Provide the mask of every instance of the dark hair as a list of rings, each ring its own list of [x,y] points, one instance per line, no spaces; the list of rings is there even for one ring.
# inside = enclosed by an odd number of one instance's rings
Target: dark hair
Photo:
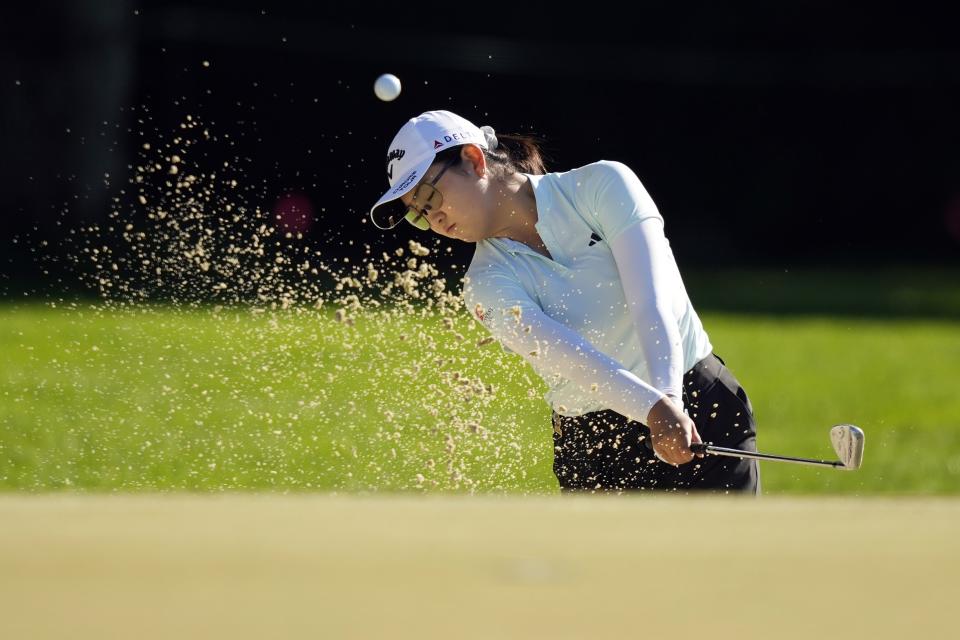
[[[496,149],[485,149],[484,153],[490,170],[495,177],[505,177],[518,173],[541,175],[547,173],[544,161],[545,155],[541,148],[543,140],[537,136],[513,134],[496,134],[498,145]],[[436,160],[442,163],[451,161],[461,153],[461,146],[456,146],[437,153]]]

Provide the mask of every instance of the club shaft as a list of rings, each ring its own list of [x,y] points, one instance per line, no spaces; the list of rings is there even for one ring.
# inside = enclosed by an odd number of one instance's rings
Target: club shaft
[[[690,448],[696,453],[704,453],[723,456],[763,460],[770,460],[817,466],[827,466],[835,468],[844,468],[844,464],[839,461],[831,461],[775,455],[714,446],[712,445],[694,445]]]

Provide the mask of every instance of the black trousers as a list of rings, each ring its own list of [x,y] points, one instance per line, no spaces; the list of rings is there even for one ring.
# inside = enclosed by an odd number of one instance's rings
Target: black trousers
[[[757,461],[708,455],[677,467],[663,462],[653,454],[647,426],[610,410],[569,417],[553,413],[554,462],[553,468],[562,492],[602,492],[649,491],[737,493],[759,495],[760,483]],[[704,443],[756,452],[756,427],[751,403],[741,385],[719,357],[712,353],[685,374],[683,380],[683,400],[688,414],[693,420]]]

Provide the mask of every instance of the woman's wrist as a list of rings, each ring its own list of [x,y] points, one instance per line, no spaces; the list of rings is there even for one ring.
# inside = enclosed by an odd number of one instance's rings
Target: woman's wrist
[[[676,396],[672,394],[665,394],[665,397],[669,398],[678,408],[679,410],[683,411],[684,405],[682,398]]]

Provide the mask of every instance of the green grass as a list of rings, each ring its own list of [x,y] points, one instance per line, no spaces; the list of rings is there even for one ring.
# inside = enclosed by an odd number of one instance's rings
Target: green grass
[[[335,321],[329,312],[297,310],[255,312],[248,308],[182,310],[157,306],[122,310],[82,304],[69,308],[9,303],[0,309],[0,488],[8,490],[253,490],[555,492],[548,408],[541,399],[543,385],[518,357],[507,355],[495,344],[478,347],[479,331],[463,313],[448,330],[437,315],[361,313],[352,327]],[[868,435],[864,467],[856,474],[773,463],[761,464],[764,493],[943,494],[960,491],[960,396],[957,392],[960,327],[955,321],[933,319],[794,316],[700,312],[717,352],[745,386],[755,409],[761,451],[815,457],[831,455],[827,428],[843,421],[860,425]]]

